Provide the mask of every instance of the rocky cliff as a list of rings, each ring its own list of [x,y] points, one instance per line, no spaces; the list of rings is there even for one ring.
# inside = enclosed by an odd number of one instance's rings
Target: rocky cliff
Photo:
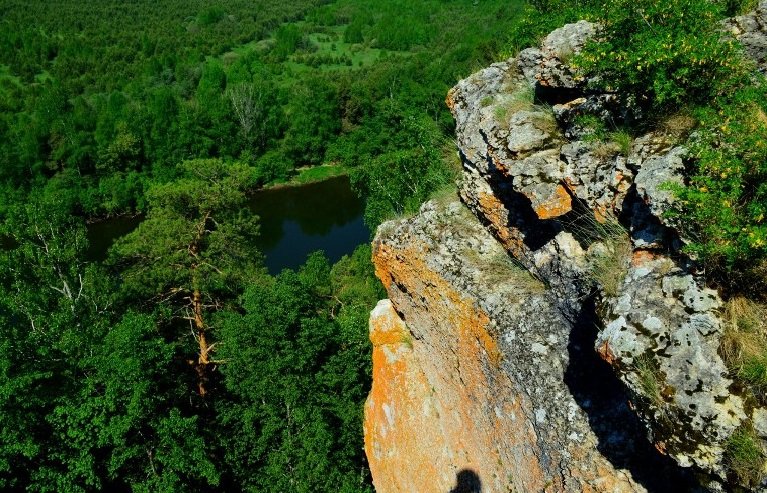
[[[661,185],[681,180],[685,157],[684,132],[658,131],[621,144],[593,139],[585,116],[611,122],[637,119],[630,100],[586,90],[587,81],[577,79],[565,62],[595,34],[595,26],[582,20],[551,33],[538,48],[525,49],[516,57],[483,70],[460,82],[446,98],[457,124],[457,143],[464,167],[456,198],[428,202],[415,217],[386,223],[378,229],[372,259],[389,295],[371,314],[374,376],[365,411],[365,444],[377,492],[549,492],[722,491],[743,483],[728,466],[728,438],[745,426],[767,439],[766,412],[734,384],[719,353],[724,326],[723,303],[679,250],[684,240],[663,214],[675,198]],[[752,48],[764,33],[766,1],[755,14],[734,20],[729,29]]]

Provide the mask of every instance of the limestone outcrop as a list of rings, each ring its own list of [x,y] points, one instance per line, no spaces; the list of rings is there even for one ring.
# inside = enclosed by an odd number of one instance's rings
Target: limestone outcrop
[[[744,47],[747,53],[757,64],[762,72],[767,72],[767,2],[762,1],[753,12],[730,19],[724,25]]]
[[[371,315],[371,339],[374,345],[374,384],[365,407],[366,450],[377,492],[473,491],[460,482],[467,474],[486,492],[528,491],[626,492],[647,491],[633,477],[628,458],[638,454],[660,472],[670,467],[639,437],[638,424],[622,398],[588,368],[597,358],[580,358],[593,350],[572,336],[568,322],[552,300],[544,285],[509,257],[504,248],[459,201],[443,204],[428,202],[413,220],[385,224],[376,239],[374,257],[376,272],[386,286],[390,299],[380,302]],[[628,430],[593,429],[591,412],[602,415],[600,421],[629,423]]]
[[[732,381],[719,350],[724,329],[723,303],[680,250],[685,241],[678,225],[664,215],[675,199],[665,184],[681,181],[687,155],[683,136],[656,131],[622,143],[590,138],[584,115],[610,123],[638,118],[629,101],[589,90],[588,81],[577,79],[566,63],[598,30],[583,20],[552,32],[538,48],[525,49],[515,58],[495,64],[458,83],[446,98],[456,120],[456,137],[463,167],[456,201],[427,202],[416,217],[385,223],[377,232],[372,260],[389,296],[371,314],[371,339],[374,345],[374,384],[365,409],[366,452],[378,492],[428,491],[537,492],[731,491],[740,482],[728,468],[728,439],[743,426],[756,430],[760,440],[767,440],[767,413]],[[750,50],[760,42],[767,1],[753,16],[734,19],[731,28]]]

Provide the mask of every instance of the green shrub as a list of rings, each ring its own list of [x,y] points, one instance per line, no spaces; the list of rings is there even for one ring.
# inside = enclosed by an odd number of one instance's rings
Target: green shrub
[[[215,24],[220,21],[226,16],[225,11],[221,7],[217,6],[211,6],[204,9],[198,13],[197,20],[198,24],[202,26],[209,26]]]
[[[514,56],[522,49],[537,45],[549,33],[565,24],[575,22],[584,18],[592,17],[591,12],[600,12],[602,2],[598,0],[532,0],[524,6],[514,29],[509,32],[505,42],[507,49],[498,54],[503,58]],[[564,53],[565,58],[569,58],[567,53]]]
[[[699,111],[697,116],[702,128],[690,145],[693,162],[692,176],[687,187],[673,187],[680,199],[672,215],[680,217],[689,228],[686,235],[694,241],[687,246],[687,251],[697,256],[705,265],[710,274],[727,280],[731,284],[741,283],[742,275],[764,283],[763,271],[767,258],[767,118],[767,89],[762,85],[741,89],[724,103]]]
[[[585,49],[575,60],[574,64],[586,75],[594,77],[600,89],[635,95],[640,105],[664,111],[692,102],[708,102],[713,96],[728,91],[744,73],[737,43],[731,39],[722,39],[719,22],[726,14],[722,4],[708,0],[682,0],[673,2],[657,0],[613,0],[604,3],[600,20],[604,27],[602,38],[587,45]]]

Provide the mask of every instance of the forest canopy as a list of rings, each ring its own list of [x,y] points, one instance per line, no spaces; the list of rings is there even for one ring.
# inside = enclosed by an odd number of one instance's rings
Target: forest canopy
[[[498,57],[521,11],[521,5],[500,1],[308,0],[281,2],[228,0],[214,4],[198,0],[62,2],[0,2],[0,301],[4,330],[0,335],[0,490],[9,491],[85,492],[90,491],[371,491],[362,445],[362,406],[370,384],[367,313],[384,294],[373,274],[368,245],[332,264],[320,253],[311,255],[302,267],[269,276],[254,242],[260,221],[243,205],[254,190],[294,178],[300,169],[340,169],[367,200],[365,218],[371,228],[393,215],[413,212],[432,193],[453,183],[456,151],[445,144],[454,129],[443,96],[455,81]],[[94,223],[115,217],[135,217],[140,224],[106,251],[94,252],[88,241]]]
[[[606,88],[632,93],[652,126],[679,111],[705,132],[692,146],[687,186],[677,188],[680,215],[697,236],[686,250],[720,279],[764,282],[767,260],[765,189],[765,86],[729,61],[738,48],[718,42],[718,21],[750,7],[748,1],[566,0],[299,0],[291,2],[174,0],[4,1],[0,3],[0,322],[0,488],[4,491],[77,492],[104,491],[239,491],[356,492],[373,490],[362,447],[362,406],[371,382],[367,314],[384,294],[373,272],[367,244],[333,264],[320,252],[310,255],[301,267],[270,276],[255,245],[261,221],[243,205],[256,189],[299,180],[304,172],[348,174],[353,188],[365,199],[365,220],[371,230],[388,218],[414,213],[422,202],[452,186],[461,162],[451,141],[455,127],[443,100],[449,88],[462,77],[533,44],[552,29],[581,18],[603,21],[607,33],[571,62]],[[87,242],[94,223],[118,217],[137,217],[139,225],[96,256]],[[636,62],[662,50],[650,65]],[[626,128],[626,136],[647,128]],[[694,11],[695,22],[680,21]]]

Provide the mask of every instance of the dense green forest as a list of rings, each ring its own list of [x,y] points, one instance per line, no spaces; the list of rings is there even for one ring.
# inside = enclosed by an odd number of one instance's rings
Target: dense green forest
[[[268,276],[254,243],[260,221],[243,206],[251,191],[292,178],[305,167],[342,169],[366,201],[365,219],[371,227],[394,215],[413,212],[423,200],[452,183],[456,170],[452,120],[444,103],[445,92],[460,78],[531,43],[561,24],[584,17],[604,21],[607,35],[572,62],[608,89],[635,95],[647,117],[642,126],[623,130],[634,135],[682,114],[704,131],[693,145],[689,185],[675,191],[683,198],[678,211],[698,238],[688,249],[719,281],[747,279],[762,286],[767,256],[764,142],[767,138],[764,84],[740,59],[735,46],[719,41],[718,20],[749,7],[749,1],[561,0],[423,0],[300,0],[292,2],[140,0],[32,1],[0,0],[0,320],[0,489],[7,491],[371,491],[362,445],[362,405],[369,386],[368,312],[383,294],[370,265],[370,247],[363,246],[333,265],[318,252],[299,269]],[[137,214],[145,219],[98,260],[88,255],[87,225],[108,217]]]
[[[421,128],[428,134],[449,135],[451,121],[443,102],[446,91],[460,77],[492,60],[511,30],[518,8],[510,2],[431,1],[413,4],[401,1],[344,1],[323,5],[308,1],[277,7],[266,2],[223,2],[214,7],[170,2],[56,2],[11,3],[4,5],[0,41],[0,129],[7,138],[2,140],[0,178],[15,200],[43,187],[82,216],[93,218],[146,209],[145,193],[151,183],[171,181],[178,176],[177,164],[188,159],[217,157],[250,165],[256,184],[287,178],[297,166],[330,163],[353,167],[387,153],[408,150],[414,160]]]
[[[394,214],[413,211],[428,195],[452,182],[456,153],[447,145],[453,126],[443,98],[454,81],[493,61],[505,50],[523,7],[506,1],[303,0],[292,2],[241,1],[203,2],[102,0],[47,2],[0,1],[0,204],[0,317],[5,328],[0,335],[0,489],[7,491],[369,491],[371,486],[362,448],[362,405],[369,386],[368,312],[383,293],[373,274],[367,245],[332,266],[320,253],[310,256],[303,267],[270,277],[253,242],[260,224],[243,204],[257,188],[293,178],[300,169],[319,164],[348,172],[356,190],[367,198],[366,220],[371,227]],[[109,217],[138,214],[144,221],[96,260],[89,254],[88,225]]]

